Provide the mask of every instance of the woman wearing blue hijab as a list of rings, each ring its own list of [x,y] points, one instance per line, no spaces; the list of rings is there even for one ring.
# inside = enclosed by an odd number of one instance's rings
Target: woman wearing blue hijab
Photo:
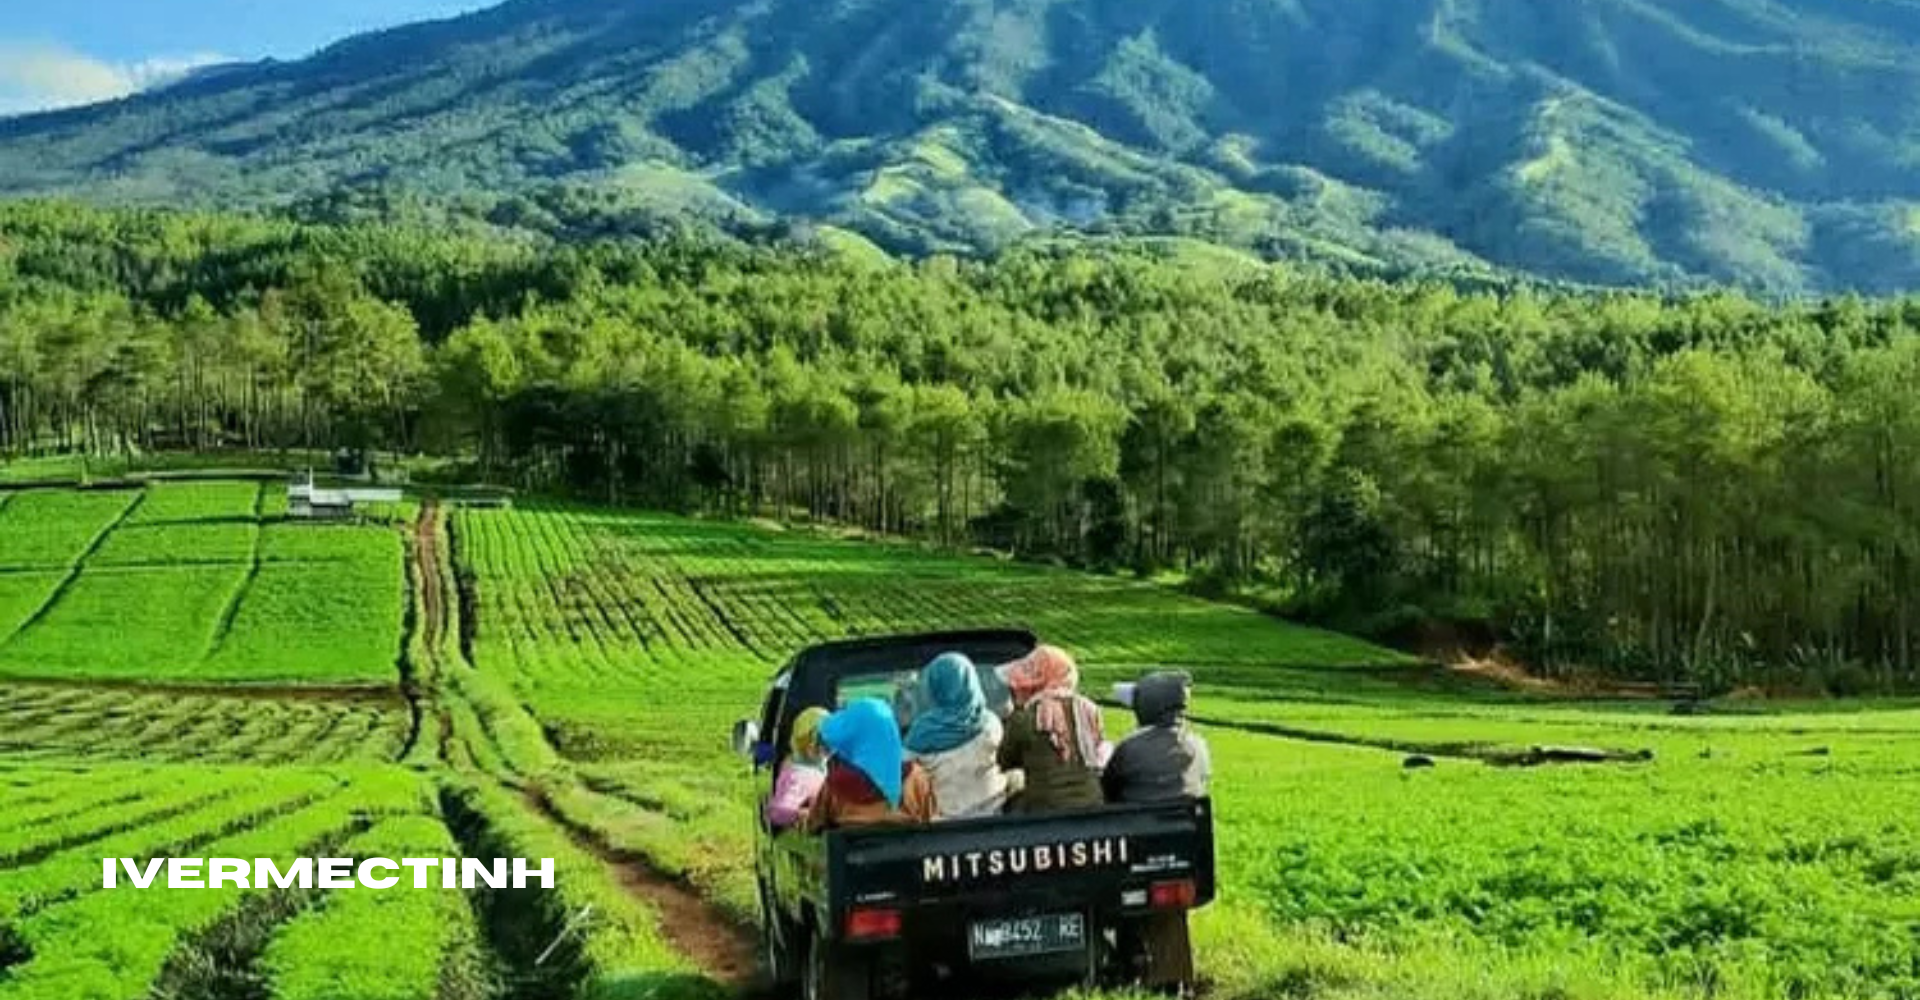
[[[807,832],[854,826],[925,823],[933,819],[937,809],[933,786],[926,771],[906,758],[893,709],[883,700],[863,697],[827,717],[819,726],[818,741],[831,754],[826,780],[803,824]]]
[[[1008,775],[999,768],[996,757],[1004,733],[999,719],[988,707],[977,668],[965,655],[950,653],[938,657],[921,669],[915,701],[918,711],[905,738],[905,748],[931,777],[938,806],[937,821],[1000,814],[1011,790]]]

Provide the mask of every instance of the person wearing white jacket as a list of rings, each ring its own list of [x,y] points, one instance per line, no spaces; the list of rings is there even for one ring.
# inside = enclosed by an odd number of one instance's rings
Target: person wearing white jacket
[[[1001,814],[1010,794],[1018,791],[1020,772],[1007,773],[1001,769],[996,758],[1005,730],[987,704],[976,668],[966,656],[950,652],[934,659],[920,672],[916,699],[917,712],[904,739],[907,751],[931,777],[938,806],[935,822]]]

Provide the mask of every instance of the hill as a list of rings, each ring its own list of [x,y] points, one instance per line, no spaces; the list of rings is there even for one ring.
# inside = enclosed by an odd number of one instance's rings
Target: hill
[[[1909,96],[1920,79],[1920,4],[1905,0],[1842,4],[1827,0],[1592,0],[1574,5],[1501,0],[1205,0],[950,0],[933,7],[896,0],[665,0],[515,0],[471,16],[352,38],[299,62],[228,66],[115,104],[0,122],[0,193],[75,194],[116,202],[305,207],[311,213],[386,211],[426,192],[500,224],[562,233],[632,230],[687,216],[739,226],[805,220],[855,232],[895,251],[981,250],[1059,228],[1197,236],[1264,252],[1379,268],[1505,268],[1601,284],[1728,281],[1773,291],[1905,289],[1920,279],[1920,177]]]

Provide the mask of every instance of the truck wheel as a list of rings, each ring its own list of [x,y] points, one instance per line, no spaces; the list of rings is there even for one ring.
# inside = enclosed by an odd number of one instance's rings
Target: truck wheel
[[[804,971],[797,952],[805,947],[800,942],[801,931],[784,919],[763,895],[760,930],[762,962],[769,984],[778,996],[791,996],[794,988],[799,985]]]
[[[1195,978],[1187,913],[1181,912],[1160,914],[1126,920],[1118,928],[1116,963],[1120,984],[1138,985],[1150,991],[1177,996],[1191,995]]]
[[[802,989],[803,1000],[870,1000],[872,986],[869,960],[863,955],[857,955],[846,949],[838,948],[816,936],[808,943]]]

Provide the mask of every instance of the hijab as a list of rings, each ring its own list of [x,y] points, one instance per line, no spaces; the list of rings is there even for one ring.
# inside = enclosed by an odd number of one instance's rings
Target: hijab
[[[837,791],[844,791],[843,780],[836,782],[835,776],[850,770],[865,778],[890,807],[898,808],[902,798],[905,758],[897,721],[887,702],[876,698],[863,698],[854,701],[826,718],[819,726],[819,741],[833,754],[835,767],[830,768],[829,780],[834,783]]]
[[[1043,645],[1009,667],[1008,681],[1017,706],[1034,706],[1036,728],[1046,733],[1062,760],[1071,760],[1077,750],[1079,761],[1089,767],[1099,767],[1103,740],[1102,721],[1098,707],[1077,693],[1079,678],[1077,667],[1069,654],[1055,646]]]
[[[917,754],[945,753],[971,741],[986,730],[988,711],[977,668],[967,656],[948,652],[936,658],[920,671],[916,701],[919,710],[906,734],[905,748]]]
[[[818,766],[824,763],[828,753],[819,740],[820,725],[830,715],[824,708],[811,707],[801,712],[794,720],[789,742],[790,759],[807,765]]]
[[[1043,693],[1062,693],[1070,695],[1077,691],[1079,681],[1077,667],[1069,654],[1057,647],[1049,645],[1040,645],[1026,656],[1008,665],[1006,678],[1016,707],[1023,707]]]

